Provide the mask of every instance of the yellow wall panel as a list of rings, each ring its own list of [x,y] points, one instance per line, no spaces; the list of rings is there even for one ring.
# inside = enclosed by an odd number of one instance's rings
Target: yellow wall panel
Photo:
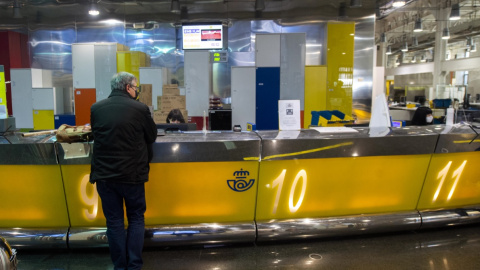
[[[117,51],[117,72],[121,72],[123,71],[131,73],[136,76],[137,80],[139,77],[139,67],[149,67],[150,65],[149,56],[143,52],[135,51]],[[148,62],[147,60],[148,57]]]
[[[305,90],[304,97],[305,95],[304,110],[304,128],[308,128],[311,123],[311,111],[326,110],[326,84],[327,70],[326,66],[305,66]]]
[[[347,115],[352,116],[352,94],[353,76],[354,54],[354,42],[355,26],[353,22],[349,22],[347,23],[328,23],[327,28],[327,93],[326,102],[327,110],[338,110]]]
[[[33,118],[34,130],[50,130],[55,128],[54,121],[54,110],[34,110],[33,113]]]
[[[6,88],[5,81],[5,76],[4,69],[3,65],[0,65],[0,105],[5,105],[5,109],[7,106]],[[7,114],[8,116],[8,112],[7,110]]]

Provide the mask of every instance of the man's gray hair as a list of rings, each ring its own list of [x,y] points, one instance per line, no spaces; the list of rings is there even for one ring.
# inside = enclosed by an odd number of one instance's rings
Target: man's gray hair
[[[131,85],[133,81],[137,81],[136,77],[132,74],[127,72],[119,72],[112,77],[111,82],[111,87],[112,91],[116,89],[121,90],[126,90],[126,86],[127,84]]]

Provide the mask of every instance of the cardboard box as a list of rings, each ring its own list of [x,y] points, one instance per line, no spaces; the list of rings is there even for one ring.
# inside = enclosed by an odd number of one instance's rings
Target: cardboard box
[[[173,109],[177,109],[184,110],[186,109],[186,101],[185,96],[178,95],[176,96],[170,96],[166,95],[168,96],[163,96],[157,97],[158,107],[162,111],[169,111]]]
[[[165,96],[179,96],[180,94],[180,90],[177,88],[163,88],[162,91],[162,95]]]
[[[166,120],[168,115],[170,111],[164,111],[158,110],[154,112],[154,114],[153,118],[155,123],[166,123]],[[185,120],[185,122],[188,122],[188,111],[186,110],[181,110],[181,112]]]
[[[152,85],[150,84],[142,84],[141,87],[141,92],[139,97],[139,101],[147,105],[148,106],[152,106]]]

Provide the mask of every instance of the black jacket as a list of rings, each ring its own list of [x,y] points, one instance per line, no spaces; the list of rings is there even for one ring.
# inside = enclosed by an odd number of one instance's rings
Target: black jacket
[[[98,180],[113,181],[125,183],[140,183],[148,181],[149,167],[149,163],[151,159],[151,144],[156,141],[157,130],[149,109],[146,105],[131,98],[129,94],[124,90],[113,90],[109,97],[96,103],[91,106],[91,125],[94,139],[93,154],[91,165],[90,183],[93,183]]]

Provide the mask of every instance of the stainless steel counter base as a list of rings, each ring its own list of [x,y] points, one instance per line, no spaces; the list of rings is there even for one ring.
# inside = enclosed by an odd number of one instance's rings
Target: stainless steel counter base
[[[63,228],[29,228],[25,229],[21,228],[0,228],[0,235],[4,237],[9,243],[12,247],[19,248],[30,248],[34,249],[43,248],[67,248],[67,238],[68,228],[67,227]]]
[[[422,228],[430,228],[446,226],[460,225],[473,223],[480,222],[480,205],[475,205],[453,209],[430,210],[420,211],[420,214],[422,218]]]
[[[246,222],[242,223],[208,223],[183,225],[168,225],[152,227],[146,227],[146,233],[145,246],[162,246],[185,245],[212,245],[217,244],[254,243],[256,236],[256,228],[254,222]]]
[[[258,232],[257,241],[259,242],[268,241],[287,240],[315,238],[373,233],[419,229],[421,224],[421,217],[417,211],[408,212],[385,214],[348,216],[317,218],[310,218],[262,221],[257,221],[257,228]]]
[[[414,230],[474,223],[480,223],[480,204],[468,207],[429,211],[413,211],[397,213],[347,216],[258,221],[256,225],[252,222],[232,223],[211,223],[147,226],[145,232],[145,246],[210,245],[244,243],[291,240],[378,233],[408,230]],[[67,228],[41,229],[1,228],[0,233],[15,248],[64,248],[109,247],[106,235],[106,228],[98,227],[86,227],[84,228],[71,228],[69,233]]]
[[[165,246],[188,245],[208,245],[215,244],[252,243],[255,241],[256,232],[254,222],[248,222],[244,223],[212,223],[172,225],[146,226],[145,233],[145,246]],[[106,228],[100,228],[75,228],[70,230],[69,237],[69,248],[99,247],[108,246],[106,232]]]

